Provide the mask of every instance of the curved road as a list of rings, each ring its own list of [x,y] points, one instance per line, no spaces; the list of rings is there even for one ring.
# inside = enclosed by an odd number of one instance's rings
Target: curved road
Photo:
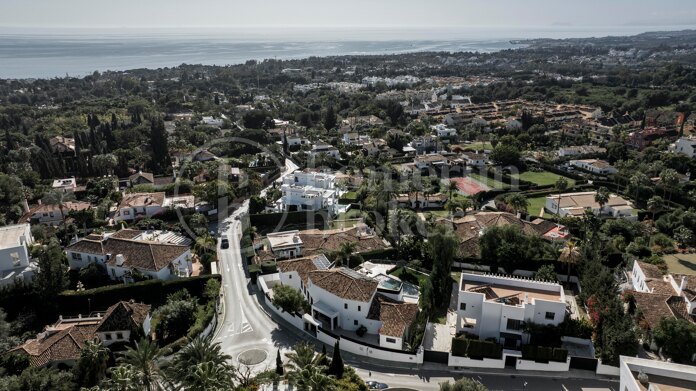
[[[243,229],[240,219],[248,210],[248,200],[228,218],[222,221],[218,229],[221,237],[227,237],[230,244],[229,249],[218,248],[219,270],[222,277],[222,299],[223,313],[213,339],[220,343],[223,351],[232,356],[234,365],[240,365],[239,356],[248,351],[264,351],[266,356],[253,355],[261,361],[250,368],[254,372],[275,368],[276,351],[280,349],[282,354],[298,342],[307,338],[301,331],[293,329],[282,321],[270,317],[259,302],[259,294],[247,278],[241,252],[240,245]],[[425,364],[417,368],[399,368],[397,363],[369,362],[363,357],[352,356],[342,352],[345,362],[356,368],[359,375],[365,379],[376,380],[394,387],[407,388],[419,390],[439,390],[439,383],[463,376],[474,377],[487,386],[491,391],[500,390],[511,391],[518,390],[601,391],[618,389],[618,381],[612,380],[587,378],[587,374],[576,376],[572,373],[549,373],[525,374],[515,371],[506,372],[502,371],[492,372],[468,370],[458,372],[445,370],[440,366]],[[299,168],[289,160],[286,160],[281,178]]]

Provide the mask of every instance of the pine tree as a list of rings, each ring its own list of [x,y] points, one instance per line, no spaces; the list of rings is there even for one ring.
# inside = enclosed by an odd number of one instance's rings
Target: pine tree
[[[275,373],[280,376],[283,376],[284,374],[284,370],[283,363],[281,357],[280,351],[278,348],[277,352],[276,363],[276,368]]]
[[[336,377],[336,379],[341,379],[343,375],[344,371],[344,363],[341,356],[340,351],[339,343],[340,342],[336,341],[333,352],[332,360],[328,370],[328,374]]]

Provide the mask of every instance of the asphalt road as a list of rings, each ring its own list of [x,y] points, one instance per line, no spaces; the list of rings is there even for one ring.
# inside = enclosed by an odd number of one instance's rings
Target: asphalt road
[[[222,237],[228,237],[230,245],[226,250],[218,248],[219,268],[222,278],[224,312],[213,339],[220,343],[223,351],[232,356],[234,365],[240,365],[239,358],[245,351],[260,350],[266,353],[265,359],[249,368],[256,372],[275,368],[276,353],[279,348],[282,354],[290,350],[294,344],[308,338],[296,330],[292,330],[285,324],[274,321],[262,308],[257,299],[256,288],[252,286],[247,278],[240,248],[240,241],[243,229],[240,221],[234,218],[247,213],[248,209],[248,200],[228,218],[221,222],[218,229]],[[420,368],[402,369],[384,362],[369,362],[365,357],[353,357],[344,353],[344,360],[356,369],[359,375],[366,380],[375,380],[387,384],[392,388],[419,390],[439,390],[439,383],[464,376],[473,377],[480,381],[492,391],[502,390],[507,391],[597,391],[618,390],[618,381],[580,378],[574,378],[572,374],[567,373],[535,375],[527,374],[521,376],[519,372],[487,373],[468,371],[455,372]],[[286,160],[283,177],[298,168],[291,161]]]

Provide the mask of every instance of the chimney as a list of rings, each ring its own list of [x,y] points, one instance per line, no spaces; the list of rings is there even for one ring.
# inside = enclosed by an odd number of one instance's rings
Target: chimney
[[[681,278],[680,288],[679,286],[680,294],[686,287],[686,278],[687,277],[683,276]]]
[[[118,266],[122,266],[124,264],[125,260],[124,256],[121,254],[117,254],[116,257],[116,265]]]
[[[26,198],[25,197],[22,201],[22,208],[24,213],[28,213],[30,209],[29,208],[28,202]]]

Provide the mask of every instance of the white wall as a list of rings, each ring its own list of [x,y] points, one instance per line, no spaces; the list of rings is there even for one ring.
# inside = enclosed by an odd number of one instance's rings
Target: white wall
[[[339,342],[340,349],[353,354],[386,361],[392,361],[413,364],[423,364],[423,354],[421,348],[416,354],[394,352],[360,344],[341,338]],[[334,346],[336,339],[320,330],[317,330],[317,338],[322,342],[330,346]]]
[[[481,360],[471,359],[467,357],[463,357],[453,356],[450,352],[448,359],[448,366],[453,367],[483,368],[488,368],[505,369],[505,355],[503,355],[502,359],[495,359],[485,358]]]
[[[570,360],[570,355],[565,362],[558,362],[550,361],[547,363],[539,363],[532,360],[528,360],[518,359],[516,365],[516,370],[531,370],[551,372],[566,372],[569,370]]]
[[[598,359],[597,370],[596,368],[596,373],[600,375],[614,376],[618,376],[620,375],[620,371],[618,367],[611,366],[609,365],[605,365],[603,364],[601,359]]]
[[[308,288],[310,297],[314,299],[314,303],[321,301],[325,305],[331,308],[335,311],[339,313],[338,320],[339,327],[345,330],[356,331],[362,324],[368,329],[368,333],[373,334],[377,334],[381,326],[381,322],[367,319],[368,312],[372,301],[372,296],[369,302],[363,302],[343,299],[311,283],[309,279]],[[347,309],[344,307],[347,303]],[[355,323],[357,320],[357,326]]]

